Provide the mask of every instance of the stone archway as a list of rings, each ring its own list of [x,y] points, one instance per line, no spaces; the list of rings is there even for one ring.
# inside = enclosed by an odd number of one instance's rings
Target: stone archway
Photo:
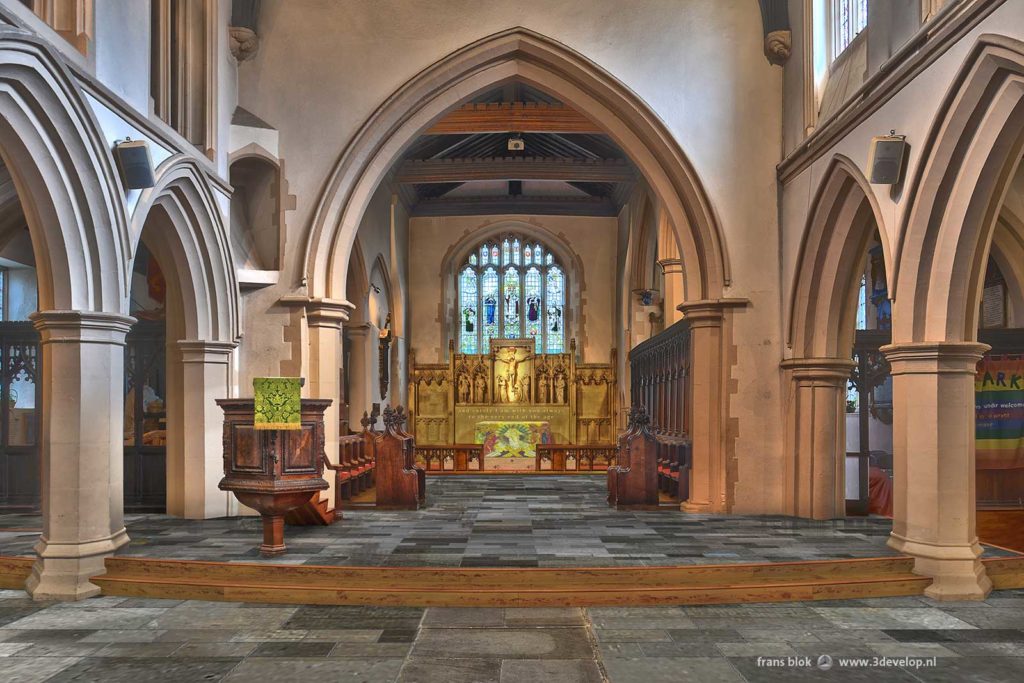
[[[941,599],[982,598],[992,587],[981,562],[975,523],[974,369],[987,347],[976,342],[979,304],[990,247],[1001,205],[1024,152],[1024,43],[1003,36],[982,36],[971,51],[942,104],[923,147],[922,159],[909,185],[909,204],[895,258],[893,344],[883,348],[892,366],[894,382],[894,528],[889,545],[916,558],[915,571],[935,578],[926,594]]]
[[[787,488],[785,497],[791,514],[818,519],[838,518],[845,515],[844,471],[845,467],[845,402],[847,385],[853,365],[851,354],[856,323],[858,280],[864,271],[868,246],[877,229],[887,266],[890,262],[888,237],[872,189],[858,167],[848,158],[837,155],[829,166],[812,203],[798,255],[790,299],[790,311],[787,340],[793,355],[782,364],[788,383],[786,448]]]
[[[36,549],[38,557],[26,586],[36,599],[79,599],[100,592],[88,578],[103,571],[103,558],[128,541],[123,522],[121,479],[121,434],[124,337],[132,321],[122,314],[127,291],[124,266],[131,247],[120,182],[92,111],[66,67],[40,42],[15,28],[0,28],[0,155],[10,172],[24,210],[37,266],[39,304],[31,319],[41,335],[42,394],[40,434],[43,532]]]
[[[167,457],[168,513],[195,519],[224,516],[230,513],[231,497],[216,487],[222,474],[221,413],[214,399],[229,396],[231,381],[231,355],[239,336],[239,291],[228,243],[227,229],[202,170],[193,159],[180,156],[169,159],[157,169],[157,184],[142,194],[132,222],[136,245],[142,240],[162,267],[168,284],[167,329]]]
[[[345,290],[346,273],[355,234],[374,193],[404,149],[446,112],[486,89],[514,78],[548,92],[582,112],[598,124],[633,161],[674,228],[679,250],[686,267],[684,273],[686,303],[679,308],[692,320],[692,347],[695,359],[693,435],[694,443],[690,511],[721,511],[727,509],[724,422],[728,404],[723,367],[723,319],[737,302],[721,298],[730,280],[729,262],[721,228],[697,173],[666,126],[631,90],[584,56],[559,43],[525,28],[516,28],[480,39],[430,66],[393,93],[359,130],[328,178],[309,230],[301,269],[309,298],[311,374],[320,374],[318,396],[337,399],[330,374],[337,366],[340,350],[338,330],[351,309]],[[337,440],[336,415],[328,415],[327,448],[331,453]]]

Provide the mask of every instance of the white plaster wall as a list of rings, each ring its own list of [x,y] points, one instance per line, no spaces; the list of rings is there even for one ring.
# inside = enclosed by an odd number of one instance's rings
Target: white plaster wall
[[[93,46],[96,78],[143,115],[148,115],[150,107],[150,41],[151,7],[150,0],[101,0],[94,4],[94,37]]]
[[[418,363],[447,362],[447,333],[452,334],[450,316],[442,302],[442,281],[452,275],[441,271],[446,255],[464,240],[474,241],[472,235],[484,233],[495,226],[509,224],[509,231],[516,231],[515,223],[533,225],[555,234],[571,247],[582,264],[581,310],[569,312],[578,322],[577,346],[583,362],[609,362],[616,340],[612,330],[615,297],[617,218],[603,217],[544,216],[506,216],[415,217],[410,221],[409,250],[415,260],[409,266],[411,336],[410,340]]]

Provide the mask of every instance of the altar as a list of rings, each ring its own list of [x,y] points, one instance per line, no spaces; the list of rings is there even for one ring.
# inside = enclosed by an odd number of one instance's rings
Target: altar
[[[483,444],[484,470],[536,470],[536,445],[552,443],[550,423],[543,421],[481,421],[475,425],[474,443]]]

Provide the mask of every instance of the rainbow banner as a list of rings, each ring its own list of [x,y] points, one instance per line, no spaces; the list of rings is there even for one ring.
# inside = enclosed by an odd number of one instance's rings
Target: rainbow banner
[[[978,365],[975,384],[976,416],[976,469],[1004,469],[1024,467],[1024,359],[985,358]]]

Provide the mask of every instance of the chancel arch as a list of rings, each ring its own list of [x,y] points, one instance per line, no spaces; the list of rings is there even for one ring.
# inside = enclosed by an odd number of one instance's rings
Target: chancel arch
[[[976,598],[986,595],[992,585],[978,559],[981,553],[976,531],[974,372],[989,346],[977,343],[982,298],[990,251],[1000,212],[1024,152],[1024,43],[1003,36],[983,35],[978,39],[950,87],[923,146],[923,156],[908,184],[908,204],[895,261],[893,344],[884,348],[894,376],[894,529],[889,545],[916,558],[915,571],[935,578],[926,594],[949,599]]]
[[[520,82],[557,98],[581,112],[622,149],[642,177],[675,232],[679,254],[687,266],[682,272],[686,302],[679,306],[692,321],[693,351],[697,359],[694,386],[700,389],[694,400],[693,496],[689,509],[695,511],[725,511],[731,504],[726,479],[724,424],[729,392],[723,388],[723,321],[741,301],[722,298],[730,278],[727,252],[718,221],[697,173],[673,136],[641,99],[594,63],[565,46],[527,29],[517,28],[477,41],[437,62],[403,85],[371,116],[348,145],[328,179],[311,224],[302,267],[309,299],[310,320],[322,320],[325,315],[342,322],[350,306],[344,287],[353,240],[371,200],[404,151],[438,119],[473,96],[506,83]],[[319,324],[310,334],[313,357],[338,357],[336,332]],[[316,387],[331,387],[332,377],[313,378]],[[327,394],[318,388],[314,395],[337,398],[336,389]],[[315,366],[330,373],[330,363]],[[329,449],[334,439],[328,431]]]
[[[354,236],[373,193],[403,149],[447,111],[480,92],[515,78],[562,98],[589,117],[627,152],[673,219],[683,257],[694,265],[688,271],[688,289],[692,301],[719,298],[730,277],[724,242],[713,211],[693,167],[664,126],[639,98],[592,62],[564,46],[527,29],[517,28],[491,36],[468,46],[434,64],[397,90],[371,117],[348,146],[331,174],[311,225],[303,266],[312,299],[344,299],[345,272]]]

